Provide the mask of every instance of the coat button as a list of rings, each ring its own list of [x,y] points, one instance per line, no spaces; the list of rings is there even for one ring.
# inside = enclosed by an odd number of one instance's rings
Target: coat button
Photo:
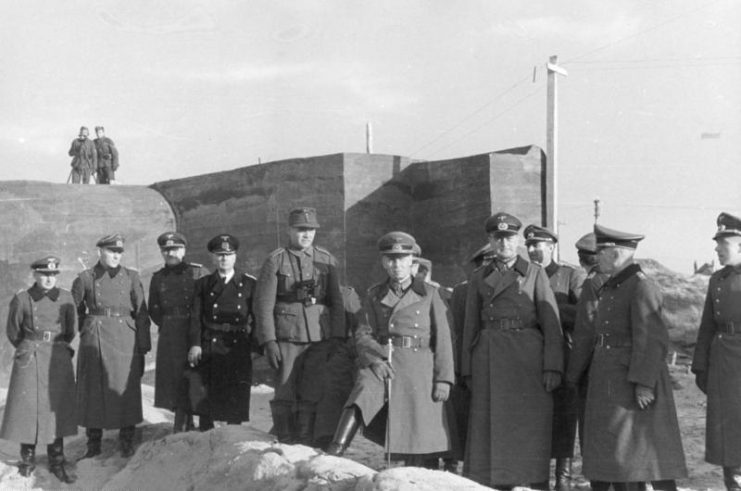
[[[415,323],[414,326],[415,328],[419,327],[417,323]]]
[[[239,311],[241,309],[241,305],[239,305],[237,307]]]
[[[218,308],[218,304],[216,302],[214,305],[213,303],[213,307],[214,309]]]

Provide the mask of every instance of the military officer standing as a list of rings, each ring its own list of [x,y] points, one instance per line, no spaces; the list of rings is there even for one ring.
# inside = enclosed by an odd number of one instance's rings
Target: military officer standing
[[[130,457],[134,452],[133,440],[136,424],[143,420],[140,380],[144,371],[144,356],[151,349],[150,324],[143,287],[137,272],[120,265],[124,247],[124,237],[118,233],[101,238],[97,243],[100,259],[95,266],[80,273],[73,283],[72,294],[78,310],[80,329],[80,339],[77,369],[77,398],[78,424],[86,428],[87,451],[83,458],[89,458],[101,454],[102,429],[120,429],[119,434],[121,456]]]
[[[75,184],[88,184],[91,177],[97,171],[97,153],[95,144],[88,139],[89,133],[88,128],[83,126],[80,130],[78,138],[72,141],[68,154],[73,158],[70,164],[72,168],[71,175],[71,181]]]
[[[564,340],[564,361],[567,366],[572,342],[577,303],[580,296],[585,275],[583,271],[568,265],[560,264],[554,260],[554,250],[559,238],[549,229],[535,225],[530,225],[524,229],[525,243],[531,261],[544,268],[557,301]],[[578,410],[576,390],[563,384],[553,391],[554,406],[553,411],[553,428],[551,450],[551,457],[556,459],[555,474],[556,491],[570,491],[572,466],[577,427]]]
[[[153,275],[150,283],[148,304],[150,317],[159,328],[156,362],[154,406],[174,411],[174,433],[192,429],[193,421],[192,416],[185,401],[183,374],[187,363],[187,355],[189,350],[188,335],[190,324],[190,314],[196,280],[207,275],[208,271],[199,264],[184,261],[187,243],[186,239],[182,234],[175,232],[165,232],[156,239],[166,265]]]
[[[332,455],[342,455],[351,442],[358,428],[362,426],[367,427],[366,436],[376,443],[384,444],[395,459],[405,460],[407,465],[425,465],[436,454],[440,455],[450,450],[452,444],[443,404],[447,399],[454,380],[452,344],[445,307],[437,288],[412,274],[414,238],[403,232],[391,232],[380,238],[378,244],[382,265],[388,276],[386,280],[370,288],[364,303],[363,316],[355,338],[358,355],[359,372],[353,389],[347,401],[332,443],[327,452]],[[385,382],[391,378],[390,390],[385,401]],[[394,347],[389,359],[389,343]]]
[[[20,443],[21,461],[19,467],[20,474],[25,477],[30,476],[35,467],[35,449],[37,443],[46,443],[50,470],[61,482],[71,483],[76,480],[67,474],[64,466],[63,437],[77,434],[77,424],[75,416],[75,381],[72,361],[73,351],[68,344],[74,339],[77,319],[75,305],[70,292],[56,287],[56,281],[60,262],[57,257],[49,256],[31,263],[35,282],[32,287],[16,294],[10,304],[7,325],[7,335],[16,352],[14,357],[6,404],[0,434],[0,438]]]
[[[206,246],[212,255],[216,268],[212,274],[202,277],[196,281],[190,319],[188,362],[196,368],[197,377],[190,378],[189,395],[192,412],[200,416],[199,429],[204,432],[214,427],[213,421],[224,421],[228,424],[240,424],[244,421],[249,421],[250,397],[252,377],[252,346],[251,337],[253,326],[253,298],[255,287],[255,278],[235,267],[239,242],[237,238],[229,234],[221,234],[211,239]]]
[[[741,218],[722,212],[717,219],[717,232],[713,238],[716,242],[715,250],[723,268],[711,276],[694,354],[692,368],[698,386],[707,397],[706,444],[705,458],[708,463],[722,466],[725,486],[729,490],[741,490]]]
[[[272,252],[263,264],[258,280],[255,298],[255,310],[257,325],[257,338],[271,367],[277,372],[275,394],[271,406],[273,422],[273,434],[282,442],[298,442],[311,444],[316,413],[315,401],[301,399],[301,391],[313,392],[308,388],[298,386],[297,369],[305,352],[313,344],[331,338],[345,340],[343,297],[340,291],[336,259],[326,250],[313,244],[318,224],[315,208],[296,208],[289,213],[288,222],[289,245]],[[312,370],[304,365],[303,370]]]
[[[97,138],[94,141],[97,157],[97,168],[98,184],[111,184],[111,181],[115,180],[115,171],[119,168],[118,151],[113,141],[109,138],[105,136],[105,130],[103,126],[96,126],[95,130]]]
[[[586,408],[583,456],[583,473],[590,481],[593,491],[607,491],[611,484],[616,491],[645,489],[645,483],[651,481],[655,490],[677,490],[675,480],[687,475],[670,380],[665,360],[668,342],[668,333],[661,316],[662,299],[657,285],[645,275],[633,259],[638,242],[644,239],[642,235],[619,232],[599,225],[594,225],[600,270],[610,276],[602,287],[593,323],[577,321],[574,345],[567,373],[567,382],[574,386],[591,360]]]
[[[553,400],[551,392],[560,385],[563,368],[563,340],[556,301],[544,270],[518,256],[520,221],[509,213],[497,213],[486,220],[485,228],[496,259],[487,266],[474,272],[468,288],[462,346],[461,370],[472,393],[468,439],[463,474],[482,484],[499,488],[509,488],[523,484],[538,489],[548,489]]]

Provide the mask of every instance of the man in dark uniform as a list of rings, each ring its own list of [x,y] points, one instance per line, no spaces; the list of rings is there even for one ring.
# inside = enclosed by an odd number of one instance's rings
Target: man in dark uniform
[[[193,418],[185,401],[183,374],[187,363],[187,356],[190,346],[188,342],[188,333],[190,326],[190,314],[196,280],[207,275],[208,271],[199,264],[184,261],[187,243],[186,238],[178,232],[165,232],[156,239],[166,265],[153,275],[150,283],[148,304],[150,317],[159,328],[156,363],[154,406],[174,411],[174,432],[189,431],[193,425]]]
[[[77,369],[77,408],[79,425],[87,428],[87,451],[83,458],[89,458],[101,454],[102,429],[120,429],[119,434],[121,456],[130,457],[134,452],[133,440],[136,424],[143,420],[140,378],[144,371],[144,356],[151,349],[150,324],[143,287],[137,272],[120,265],[124,247],[124,237],[118,233],[101,238],[97,243],[100,261],[93,267],[80,273],[73,283],[72,292],[80,320],[80,339]]]
[[[548,489],[553,400],[551,392],[560,385],[563,368],[563,340],[556,301],[545,272],[540,266],[530,263],[518,255],[520,220],[507,213],[497,213],[486,220],[485,228],[497,259],[472,274],[468,289],[462,347],[461,371],[472,394],[469,431],[463,474],[485,485],[505,489],[520,485],[528,485],[536,489]]]
[[[188,390],[192,411],[200,416],[199,429],[204,432],[214,427],[213,421],[224,421],[228,424],[240,424],[244,421],[249,421],[250,396],[252,378],[251,337],[253,326],[253,297],[255,289],[255,278],[235,267],[239,240],[230,234],[221,234],[211,239],[206,246],[212,255],[217,269],[212,274],[202,277],[196,281],[190,319],[188,362],[198,369],[190,372]]]
[[[94,141],[95,147],[97,154],[97,177],[98,184],[111,184],[111,181],[115,180],[115,171],[119,168],[118,151],[113,141],[109,138],[105,136],[105,130],[103,126],[96,126],[95,130],[97,138]]]
[[[564,340],[564,361],[566,366],[571,348],[576,311],[576,305],[581,294],[585,273],[581,270],[565,264],[560,264],[554,260],[554,251],[559,238],[551,230],[532,224],[524,229],[525,243],[531,261],[544,268],[557,301]],[[572,463],[577,427],[578,410],[576,391],[563,384],[553,392],[554,405],[553,410],[553,428],[551,450],[551,457],[556,459],[555,474],[556,491],[571,491]]]
[[[594,225],[600,270],[610,276],[601,289],[593,323],[577,321],[571,358],[567,374],[567,383],[574,387],[589,363],[589,382],[585,420],[585,439],[583,451],[583,473],[591,482],[593,491],[607,491],[612,484],[615,491],[642,490],[650,480],[655,490],[677,490],[675,479],[685,477],[687,473],[669,375],[665,360],[668,343],[668,333],[661,316],[662,299],[658,286],[645,275],[633,259],[638,242],[644,239],[642,235],[626,233]]]
[[[452,444],[443,404],[447,399],[454,380],[452,347],[445,306],[436,288],[412,275],[414,237],[403,232],[391,232],[380,238],[378,244],[382,265],[388,276],[387,280],[370,288],[364,301],[363,316],[355,338],[358,355],[359,373],[328,451],[329,455],[343,455],[360,426],[367,427],[366,436],[376,443],[383,444],[396,460],[405,460],[406,465],[424,465],[450,450]],[[385,382],[390,380],[390,390]]]
[[[316,231],[319,227],[315,208],[296,208],[289,213],[288,222],[289,245],[272,252],[263,264],[258,280],[255,298],[255,311],[257,326],[257,338],[271,367],[277,372],[275,394],[271,406],[273,422],[273,434],[283,443],[296,442],[311,444],[316,411],[314,395],[301,399],[301,392],[314,393],[312,387],[298,387],[297,368],[307,349],[314,344],[330,338],[345,340],[343,299],[340,290],[336,259],[327,250],[313,245]]]
[[[56,282],[60,261],[57,257],[49,256],[31,263],[35,281],[33,286],[16,294],[10,304],[7,326],[7,334],[10,342],[16,348],[0,434],[0,438],[20,443],[21,460],[18,472],[25,477],[30,476],[35,468],[35,449],[37,443],[46,443],[50,470],[61,482],[71,483],[76,480],[67,474],[64,466],[63,437],[77,435],[77,425],[75,413],[75,381],[72,360],[73,352],[69,344],[74,339],[77,319],[75,305],[71,293],[57,287]]]
[[[705,461],[722,467],[725,485],[728,490],[741,490],[741,218],[722,212],[717,219],[717,232],[713,238],[716,242],[715,250],[723,268],[711,276],[694,354],[692,368],[698,386],[707,396],[706,442]]]
[[[72,141],[68,155],[74,158],[70,164],[72,168],[71,175],[71,180],[73,184],[89,184],[90,177],[96,172],[97,166],[97,151],[94,143],[88,139],[89,132],[88,128],[83,126],[80,129],[79,137]]]

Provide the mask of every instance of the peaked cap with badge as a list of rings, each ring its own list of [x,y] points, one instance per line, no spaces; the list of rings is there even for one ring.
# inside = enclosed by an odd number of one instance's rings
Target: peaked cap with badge
[[[158,237],[157,242],[160,248],[165,250],[170,249],[187,246],[187,241],[184,235],[180,233],[176,232],[165,232]]]
[[[386,255],[415,255],[417,250],[421,250],[417,244],[413,236],[404,232],[398,231],[393,231],[382,236],[378,241],[378,248],[380,253]]]
[[[235,253],[239,248],[239,240],[235,237],[229,234],[221,234],[212,238],[207,244],[208,251],[215,254],[230,254]]]
[[[487,219],[485,223],[485,229],[487,233],[493,233],[499,235],[516,235],[522,226],[522,222],[513,215],[503,212],[499,212]]]
[[[300,208],[295,208],[289,212],[289,226],[299,228],[311,228],[315,229],[320,228],[317,218],[316,209],[309,207],[302,207]]]
[[[59,267],[61,261],[58,257],[52,256],[46,256],[46,257],[39,259],[35,261],[31,264],[31,268],[35,272],[46,274],[57,274],[60,272]]]
[[[639,242],[646,237],[643,235],[619,231],[596,224],[594,226],[594,232],[596,240],[596,245],[597,249],[608,247],[622,247],[636,249]]]
[[[596,254],[597,250],[596,242],[596,238],[595,233],[591,232],[581,237],[575,244],[577,251],[588,254]]]
[[[108,249],[112,251],[119,252],[124,252],[124,247],[125,239],[123,235],[117,233],[115,234],[107,235],[98,240],[95,247]]]
[[[741,218],[732,215],[724,212],[721,212],[717,218],[717,231],[713,239],[714,240],[725,237],[734,236],[741,236]]]
[[[536,242],[542,242],[540,241],[555,243],[559,242],[556,234],[547,228],[531,224],[526,227],[523,233],[526,241],[526,245]]]

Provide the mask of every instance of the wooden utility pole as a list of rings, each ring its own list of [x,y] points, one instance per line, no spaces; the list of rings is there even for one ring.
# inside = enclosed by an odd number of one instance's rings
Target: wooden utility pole
[[[369,120],[366,124],[366,153],[370,154],[371,153],[373,152],[372,147],[373,147],[373,143],[372,126],[370,121]]]
[[[558,234],[558,220],[557,211],[558,207],[557,150],[557,141],[558,137],[557,126],[557,74],[567,76],[567,71],[557,65],[557,55],[549,57],[549,61],[546,65],[547,71],[547,120],[546,165],[546,206],[547,210],[545,226],[550,227],[554,233]]]
[[[596,225],[600,216],[600,199],[595,197],[594,202],[594,222]]]

